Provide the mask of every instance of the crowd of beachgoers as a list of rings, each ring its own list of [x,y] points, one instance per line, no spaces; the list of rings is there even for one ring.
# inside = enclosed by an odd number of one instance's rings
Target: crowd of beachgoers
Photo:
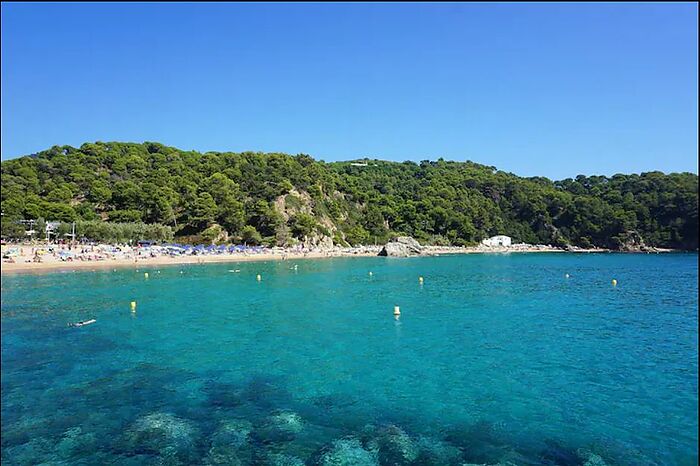
[[[90,243],[77,245],[63,244],[11,245],[3,249],[3,262],[30,262],[41,263],[50,262],[97,261],[127,259],[135,261],[164,256],[193,256],[235,254],[259,254],[265,252],[266,248],[261,247],[235,246],[196,246],[173,244],[156,245],[152,244],[133,246],[126,244],[111,244]]]
[[[330,248],[306,247],[302,244],[292,247],[274,247],[239,245],[189,245],[172,243],[156,244],[148,242],[134,246],[123,244],[83,243],[76,244],[62,243],[7,244],[2,246],[3,263],[87,262],[117,260],[145,261],[161,257],[210,257],[223,256],[240,257],[266,255],[285,256],[303,256],[311,254],[321,254],[329,256],[346,255],[375,255],[381,250],[381,246],[365,245],[350,247],[335,246]],[[514,244],[507,247],[492,247],[481,245],[473,247],[424,246],[425,252],[429,254],[472,252],[524,251],[549,251],[558,249],[551,246],[542,245]]]
[[[151,242],[141,242],[137,245],[93,243],[36,243],[2,244],[2,261],[3,271],[37,270],[71,267],[123,266],[138,264],[161,265],[234,261],[279,260],[307,258],[377,256],[383,247],[379,245],[364,245],[352,247],[309,247],[302,244],[292,247],[274,247],[239,245],[189,245],[173,243],[155,244]],[[483,244],[469,247],[443,246],[423,246],[423,255],[431,255],[477,253],[544,252],[607,252],[603,249],[560,248],[549,245],[535,245],[519,243],[506,246],[488,246]]]
[[[377,255],[381,246],[370,246],[322,248],[310,248],[303,245],[288,248],[240,245],[186,245],[173,243],[159,244],[141,244],[134,246],[126,244],[83,243],[78,244],[37,243],[26,244],[2,244],[2,262],[4,270],[56,268],[61,266],[151,264],[201,263],[208,262],[247,260],[284,260],[288,258],[313,258],[364,255]]]

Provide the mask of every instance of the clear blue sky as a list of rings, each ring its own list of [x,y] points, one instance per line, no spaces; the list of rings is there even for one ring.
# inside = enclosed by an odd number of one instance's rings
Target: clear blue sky
[[[2,159],[6,159],[65,144],[76,146],[89,141],[155,141],[189,150],[305,152],[326,162],[367,156],[391,160],[451,159],[476,161],[526,176],[542,175],[559,179],[580,174],[614,174],[655,170],[697,172],[698,128],[697,4],[77,4],[6,4],[2,4]]]

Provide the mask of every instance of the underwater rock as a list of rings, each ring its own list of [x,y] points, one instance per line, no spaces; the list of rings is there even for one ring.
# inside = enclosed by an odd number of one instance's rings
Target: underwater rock
[[[3,464],[35,465],[52,459],[52,452],[54,444],[46,438],[37,437],[26,443],[2,450],[2,460]]]
[[[240,448],[248,444],[250,439],[250,434],[253,428],[252,424],[248,421],[243,419],[230,419],[222,422],[219,428],[213,435],[211,442],[212,446],[227,445],[237,448]]]
[[[593,452],[586,448],[582,448],[577,451],[577,455],[579,456],[582,466],[607,466],[607,464],[600,455]]]
[[[88,454],[94,450],[97,443],[95,433],[83,433],[82,428],[80,427],[74,427],[65,432],[62,438],[57,445],[56,449],[61,457],[66,458],[81,454]]]
[[[240,466],[244,464],[249,464],[249,462],[245,462],[239,457],[240,449],[230,445],[217,445],[212,447],[211,447],[207,455],[204,459],[204,466],[211,466],[217,465],[226,466]]]
[[[459,466],[519,466],[515,463],[508,462],[504,463],[499,462],[499,463],[492,464],[480,463],[463,463]]]
[[[447,435],[446,440],[460,448],[468,462],[475,464],[507,464],[508,462],[518,464],[527,464],[531,462],[514,450],[512,442],[508,441],[507,433],[501,424],[481,420],[467,426],[456,427]]]
[[[168,445],[161,453],[153,462],[154,466],[189,466],[191,460],[181,460],[180,452],[174,447]]]
[[[410,464],[417,459],[419,452],[418,446],[402,429],[394,425],[390,425],[378,429],[374,438],[369,441],[366,446],[368,450],[377,452],[380,465],[385,466],[401,466]]]
[[[243,403],[243,390],[230,384],[208,381],[203,386],[203,391],[206,395],[207,400],[210,405],[220,407],[237,407]]]
[[[279,442],[292,440],[297,434],[301,432],[304,427],[304,422],[298,414],[290,411],[279,411],[264,420],[263,424],[259,428],[255,430],[256,437],[269,442]]]
[[[430,466],[443,466],[459,464],[462,456],[461,450],[455,446],[443,441],[434,438],[420,437],[417,441],[419,452],[418,457],[416,462],[421,465]]]
[[[252,403],[262,409],[271,409],[289,406],[292,402],[291,394],[285,389],[285,382],[283,378],[266,375],[256,375],[251,377],[245,387],[241,392],[241,395],[245,401]]]
[[[250,436],[253,426],[249,421],[242,419],[231,419],[222,422],[220,426],[213,435],[211,441],[211,446],[204,460],[205,465],[225,465],[236,466],[242,464],[250,464],[252,457],[252,451],[250,448]]]
[[[355,438],[349,437],[336,440],[329,445],[324,447],[315,455],[310,464],[317,466],[378,466],[379,464],[376,452],[369,451],[363,447],[361,441]]]
[[[584,466],[607,466],[606,462],[600,456],[595,454],[591,454],[588,458],[583,465]]]
[[[197,430],[187,421],[168,413],[157,412],[144,416],[136,420],[125,435],[125,442],[128,449],[139,451],[147,451],[160,454],[165,461],[174,456],[180,459],[189,460],[195,453],[195,441]]]
[[[267,452],[260,456],[262,457],[256,459],[256,464],[263,466],[304,466],[305,462],[301,459],[295,456],[277,453],[271,453]]]
[[[161,457],[148,454],[131,454],[127,455],[114,455],[102,462],[86,463],[89,464],[104,464],[124,466],[161,466],[164,462]]]
[[[51,429],[52,419],[48,417],[26,416],[19,418],[17,422],[5,424],[6,417],[3,411],[2,418],[3,423],[1,439],[2,451],[4,452],[6,448],[12,445],[19,446],[25,444],[34,438],[41,437],[49,437],[53,435],[55,430]]]
[[[558,440],[545,440],[545,449],[540,453],[540,457],[548,463],[565,466],[575,466],[580,465],[580,459],[578,453],[574,450],[563,445]]]

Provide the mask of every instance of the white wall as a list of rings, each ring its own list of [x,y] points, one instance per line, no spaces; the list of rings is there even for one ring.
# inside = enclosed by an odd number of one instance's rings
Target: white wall
[[[501,235],[482,240],[482,244],[489,246],[510,246],[512,242],[510,237]]]

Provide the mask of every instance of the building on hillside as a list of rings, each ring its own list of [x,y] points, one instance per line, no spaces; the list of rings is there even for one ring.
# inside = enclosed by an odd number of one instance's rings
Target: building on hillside
[[[512,242],[511,238],[508,236],[502,235],[498,235],[482,240],[482,244],[489,247],[498,246],[502,246],[507,247],[511,246]]]

